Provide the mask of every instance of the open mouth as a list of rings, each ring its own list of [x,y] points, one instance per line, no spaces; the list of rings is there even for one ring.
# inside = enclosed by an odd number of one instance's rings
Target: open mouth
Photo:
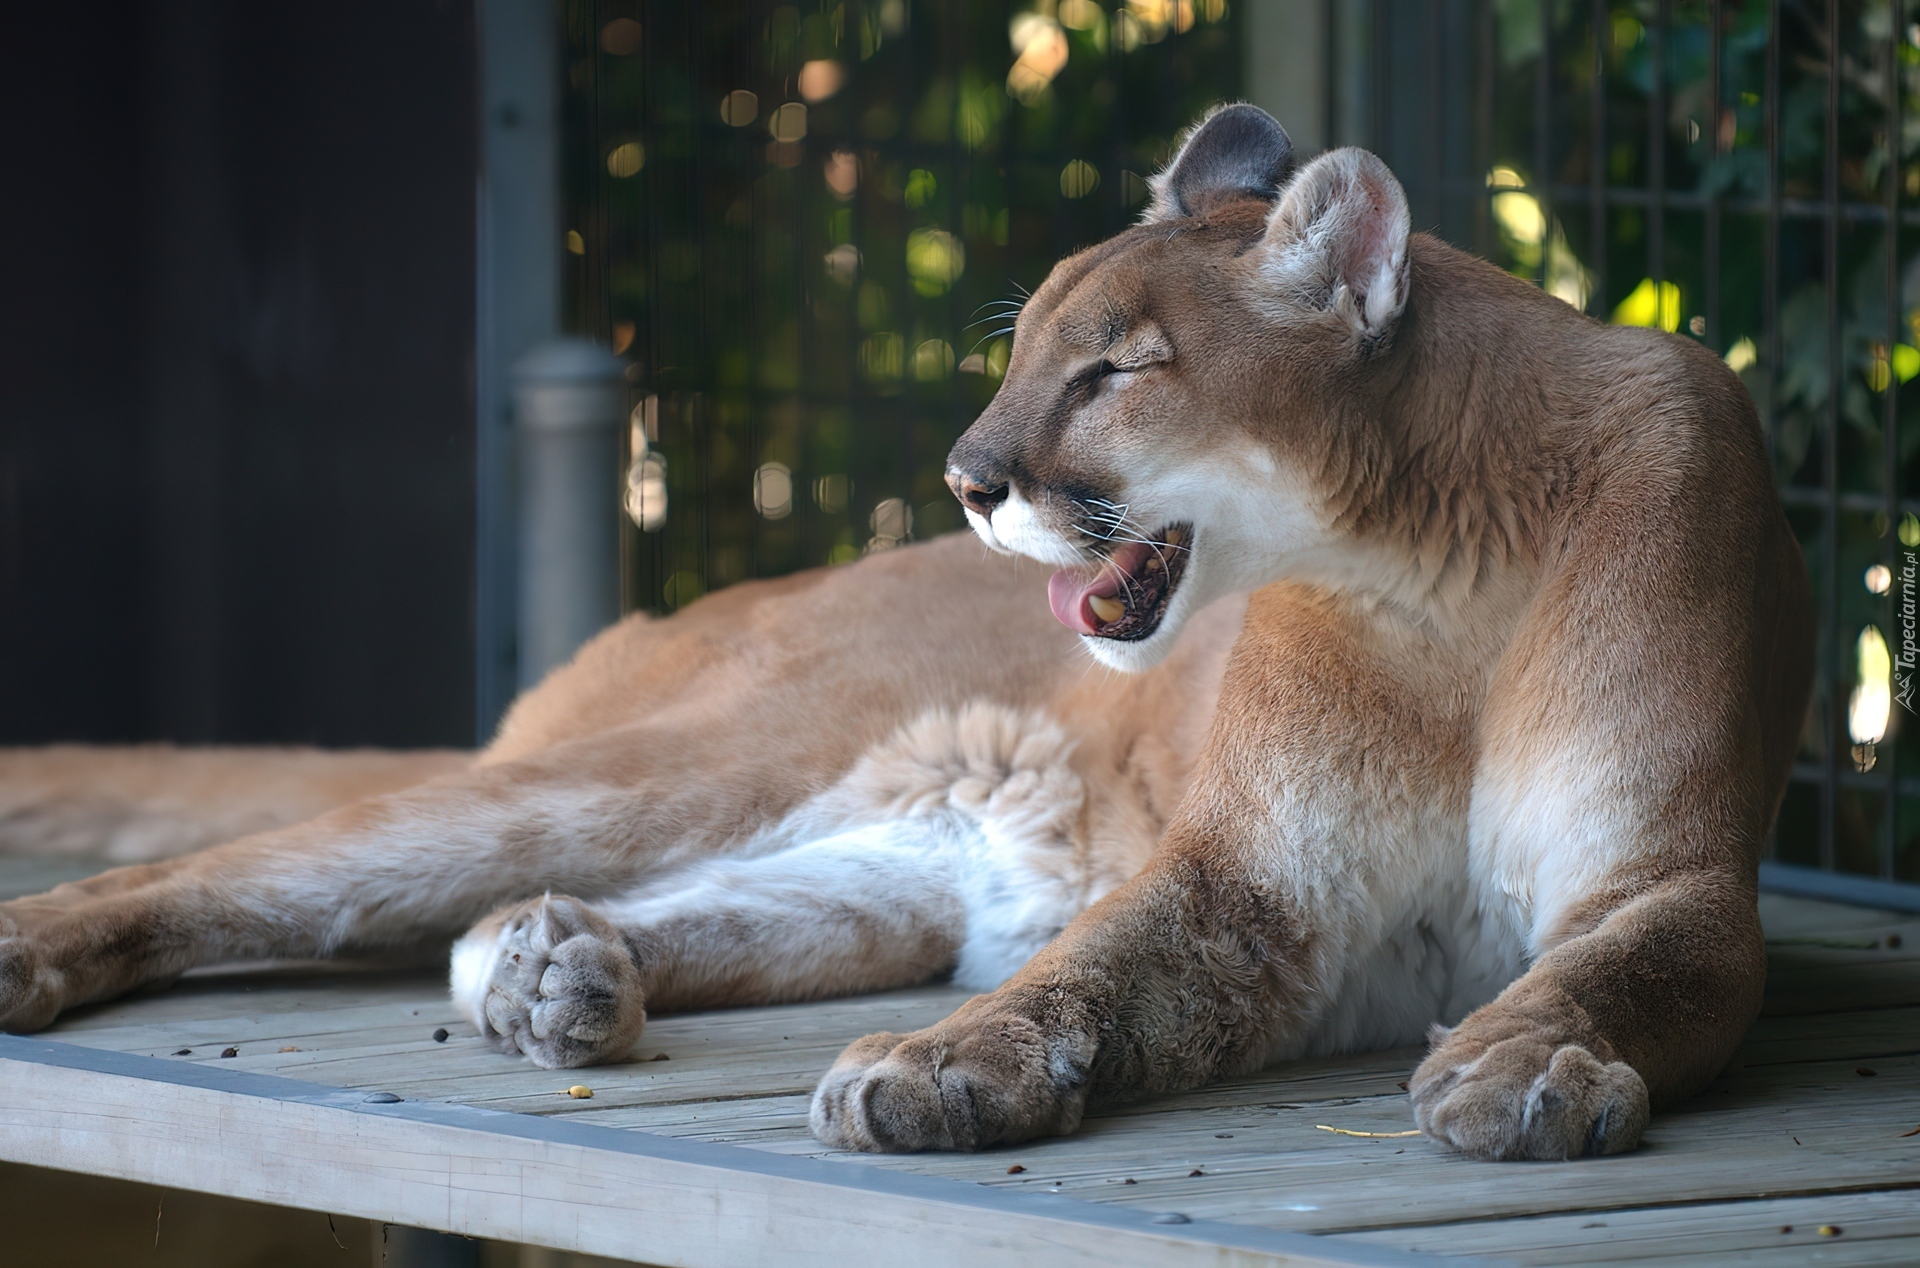
[[[1191,551],[1192,529],[1187,523],[1164,526],[1148,541],[1116,541],[1091,578],[1077,571],[1059,571],[1050,579],[1048,593],[1053,613],[1061,623],[1083,635],[1121,641],[1137,641],[1150,637],[1158,628],[1183,575]]]

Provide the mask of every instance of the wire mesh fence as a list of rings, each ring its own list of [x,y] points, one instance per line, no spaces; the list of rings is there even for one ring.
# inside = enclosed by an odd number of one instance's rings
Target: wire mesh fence
[[[1408,176],[1418,218],[1602,320],[1659,327],[1708,344],[1739,373],[1763,414],[1781,493],[1814,579],[1820,634],[1815,695],[1775,841],[1778,860],[1886,879],[1920,881],[1920,784],[1901,732],[1912,733],[1913,548],[1920,545],[1920,503],[1909,497],[1919,436],[1910,381],[1920,372],[1920,271],[1907,230],[1920,214],[1920,168],[1909,164],[1920,130],[1906,102],[1919,83],[1920,33],[1906,2],[1507,0],[1475,5],[1375,3],[1371,101],[1378,146]]]
[[[947,448],[996,389],[1010,346],[1010,300],[1040,281],[1058,257],[1118,230],[1145,201],[1145,183],[1177,131],[1214,100],[1237,92],[1239,53],[1225,0],[1157,0],[1109,10],[1091,0],[1070,0],[1026,13],[1006,4],[884,0],[823,5],[569,3],[566,141],[571,264],[566,303],[572,327],[607,340],[630,361],[637,395],[655,396],[649,468],[634,472],[641,524],[629,545],[631,605],[666,610],[741,578],[836,562],[961,524],[941,477]]]

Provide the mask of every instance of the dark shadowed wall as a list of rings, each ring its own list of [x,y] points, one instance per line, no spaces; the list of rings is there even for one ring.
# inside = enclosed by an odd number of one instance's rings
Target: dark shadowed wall
[[[31,7],[12,16],[0,55],[0,331],[0,743],[69,739],[420,744],[469,743],[472,730],[474,35],[471,3],[413,0],[294,6],[191,1]]]

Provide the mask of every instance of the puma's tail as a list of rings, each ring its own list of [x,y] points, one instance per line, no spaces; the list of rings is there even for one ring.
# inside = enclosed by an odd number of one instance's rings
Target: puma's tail
[[[450,750],[400,751],[275,748],[60,745],[42,748],[0,748],[0,855],[62,856],[128,863],[171,857],[259,831],[305,820],[344,803],[406,787],[462,768],[474,755]]]

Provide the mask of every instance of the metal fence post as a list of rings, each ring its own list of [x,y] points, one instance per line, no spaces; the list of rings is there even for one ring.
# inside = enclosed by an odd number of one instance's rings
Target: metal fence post
[[[517,687],[518,599],[511,366],[531,349],[560,332],[560,262],[563,258],[559,168],[561,25],[551,0],[479,0],[475,10],[479,27],[480,167],[476,201],[477,241],[475,359],[476,424],[475,657],[475,719],[477,743],[490,740]]]
[[[586,340],[569,338],[542,343],[514,366],[514,395],[521,468],[520,544],[519,681],[522,688],[533,685],[619,615],[618,549],[621,427],[626,415],[623,367],[604,347]]]

